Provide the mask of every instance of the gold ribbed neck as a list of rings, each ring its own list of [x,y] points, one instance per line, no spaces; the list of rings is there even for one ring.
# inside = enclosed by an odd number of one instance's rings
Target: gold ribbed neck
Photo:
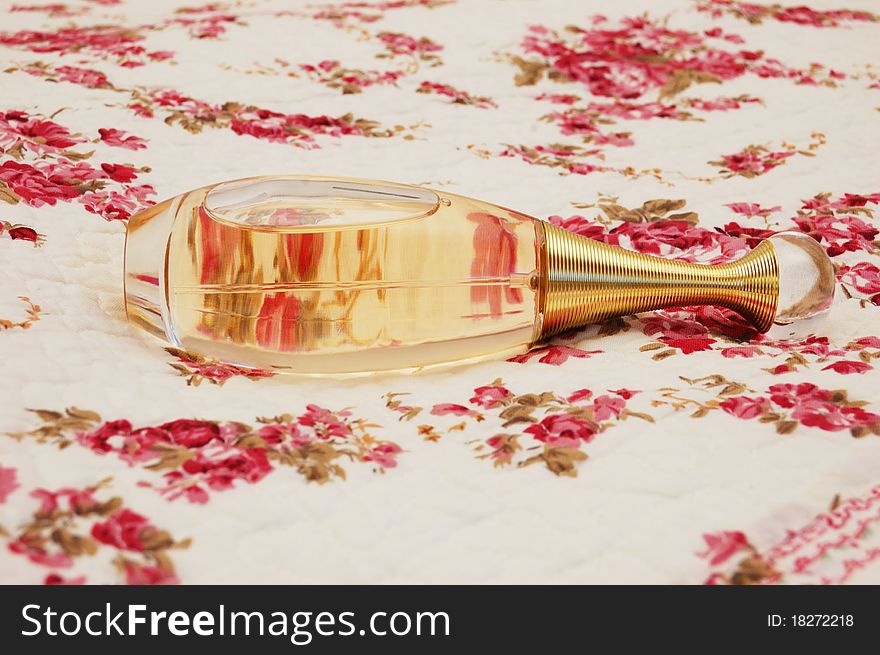
[[[777,309],[779,285],[778,264],[772,244],[766,241],[761,243],[746,256],[734,262],[720,265],[707,265],[660,258],[601,243],[542,222],[538,229],[543,232],[541,252],[541,268],[539,310],[543,315],[541,338],[572,328],[614,317],[670,307],[705,304],[722,306],[738,312],[763,334],[771,327]]]

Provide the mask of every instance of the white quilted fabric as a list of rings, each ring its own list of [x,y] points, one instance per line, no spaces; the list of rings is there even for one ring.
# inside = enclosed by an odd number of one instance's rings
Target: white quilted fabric
[[[310,403],[367,421],[372,437],[399,445],[395,467],[340,457],[347,478],[320,484],[281,464],[253,483],[240,479],[199,503],[158,493],[166,470],[89,448],[81,436],[101,424],[61,431],[70,444],[60,449],[56,437],[0,437],[0,540],[0,580],[11,583],[39,582],[54,574],[91,583],[134,581],[119,558],[157,566],[182,583],[690,583],[741,580],[743,559],[763,561],[759,582],[879,582],[878,539],[853,527],[875,525],[880,446],[875,419],[861,417],[866,436],[797,420],[792,430],[718,409],[693,419],[695,404],[670,405],[669,389],[692,402],[723,401],[717,390],[681,380],[717,375],[748,388],[733,396],[757,397],[774,384],[812,384],[823,390],[843,390],[876,418],[880,382],[870,356],[879,346],[846,350],[846,344],[877,334],[878,308],[852,287],[840,293],[824,335],[843,355],[802,354],[806,362],[781,376],[771,372],[791,354],[773,346],[752,357],[723,356],[720,349],[738,345],[712,332],[713,346],[688,354],[634,317],[613,335],[590,328],[557,343],[597,354],[553,363],[496,361],[434,373],[348,380],[232,377],[219,384],[188,385],[160,343],[126,323],[121,299],[124,222],[90,213],[77,198],[39,206],[20,193],[17,204],[0,202],[0,221],[31,227],[45,238],[40,247],[0,232],[0,319],[25,320],[24,296],[39,307],[39,320],[0,331],[0,432],[26,433],[47,423],[27,409],[87,408],[106,421],[126,419],[137,429],[185,418],[256,426],[256,417],[304,414]],[[665,3],[467,0],[434,6],[335,6],[343,18],[321,19],[316,5],[268,0],[224,4],[198,13],[175,13],[184,3],[173,0],[117,3],[69,1],[70,16],[5,7],[0,42],[0,110],[51,120],[89,141],[59,150],[94,153],[86,162],[131,164],[159,200],[213,181],[278,172],[370,177],[422,184],[484,199],[540,217],[604,217],[606,231],[618,226],[595,203],[635,208],[652,199],[686,199],[685,211],[699,213],[697,226],[711,231],[728,223],[764,229],[763,218],[741,216],[726,205],[746,202],[772,209],[770,228],[779,230],[816,193],[877,195],[880,93],[873,68],[880,23],[843,17],[834,25],[800,24],[768,16],[753,24],[725,10],[716,16],[685,0]],[[588,30],[613,29],[646,12],[659,24],[704,38],[707,48],[754,51],[800,71],[820,62],[816,85],[747,73],[716,83],[698,83],[663,101],[684,109],[683,98],[761,98],[728,111],[693,111],[700,120],[621,119],[601,131],[631,133],[631,146],[599,145],[540,117],[568,107],[535,97],[543,93],[579,95],[575,106],[615,101],[583,83],[542,78],[533,85],[515,85],[515,56],[534,63],[543,59],[522,44],[534,24],[564,33],[566,24]],[[562,399],[585,387],[596,397],[622,388],[641,391],[625,401],[628,412],[650,415],[596,419],[600,432],[578,447],[589,459],[573,463],[573,475],[555,475],[545,464],[515,465],[542,446],[519,423],[504,428],[500,410],[469,403],[475,389],[499,378],[512,395],[552,392]],[[186,130],[157,102],[152,119],[131,110],[131,89],[162,87],[216,106],[233,101],[286,114],[356,116],[401,131],[387,138],[316,134],[310,148],[278,143],[208,124],[196,133]],[[52,542],[23,549],[16,545],[36,519],[38,490],[85,489],[107,478],[94,497],[116,497],[181,546],[150,550],[141,529],[131,540],[98,535],[90,526],[118,515],[76,515],[74,530],[98,546],[92,555]],[[126,26],[143,35],[134,45],[172,56],[126,55],[145,64],[128,68],[104,47],[41,52],[8,37],[29,30],[56,31],[69,24]],[[801,566],[775,550],[792,531],[819,532],[845,512],[845,540],[820,561]],[[600,149],[577,160],[608,168],[584,175],[503,155],[508,146],[562,144]],[[398,79],[345,94],[298,67],[328,60],[362,71],[402,71]],[[728,175],[713,163],[752,144],[774,151],[806,151],[757,176]],[[37,63],[102,71],[114,88],[85,86],[25,70]],[[386,53],[380,32],[427,38],[443,47],[427,59]],[[508,466],[493,466],[486,440],[500,433],[518,433],[525,448]],[[416,93],[423,81],[442,83],[492,100],[497,107],[458,103],[439,93]],[[220,34],[199,39],[172,18],[229,16]],[[101,129],[113,128],[146,141],[142,150],[113,147],[98,137]],[[838,267],[876,263],[876,247],[836,255]],[[9,143],[0,162],[70,162],[56,152],[44,160],[33,148],[17,158]],[[430,414],[434,404],[458,404],[483,416]],[[848,374],[824,367],[837,360],[862,361],[869,369]],[[390,391],[405,405],[423,408],[412,420],[386,403]],[[662,85],[649,87],[633,103],[657,102]],[[702,36],[714,28],[742,37],[743,43]],[[876,2],[847,0],[848,9],[876,10]],[[814,10],[838,9],[834,1],[811,0]],[[39,554],[61,550],[69,557],[46,562]],[[825,543],[818,537],[804,544],[802,554]],[[657,177],[620,171],[658,169]],[[551,409],[542,406],[532,416],[539,423]],[[351,16],[357,11],[378,17],[368,22]],[[726,543],[733,554],[712,561]],[[674,354],[654,359],[667,345]]]

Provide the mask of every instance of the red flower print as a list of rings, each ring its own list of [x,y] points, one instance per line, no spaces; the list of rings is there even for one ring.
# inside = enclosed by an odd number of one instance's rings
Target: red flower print
[[[390,54],[395,55],[401,55],[424,56],[432,52],[441,51],[444,47],[436,43],[425,37],[417,39],[405,34],[390,32],[382,32],[377,35],[379,40],[383,43]]]
[[[95,70],[71,66],[57,66],[53,71],[59,75],[59,80],[81,85],[87,88],[107,88],[111,86],[105,74]],[[33,74],[41,74],[41,72],[33,72]]]
[[[62,489],[56,492],[52,492],[44,489],[36,489],[29,494],[41,502],[36,513],[37,517],[46,518],[51,517],[59,508],[58,500],[59,496],[63,496],[66,490]]]
[[[61,151],[86,140],[78,135],[72,135],[66,128],[55,122],[38,118],[31,118],[23,112],[10,111],[4,113],[0,111],[0,147],[5,148],[16,143],[20,143],[35,153],[45,153]]]
[[[83,141],[82,138],[73,137],[64,127],[52,121],[46,120],[34,119],[20,126],[19,133],[30,142],[28,146],[38,151],[56,149],[65,149]]]
[[[23,240],[35,243],[37,243],[39,239],[39,234],[32,228],[20,225],[10,228],[7,232],[12,240]]]
[[[47,177],[46,174],[31,165],[9,160],[0,165],[0,178],[28,204],[35,207],[40,207],[45,204],[55,205],[58,200],[68,201],[80,195],[79,190],[66,184],[60,180],[56,181]]]
[[[4,503],[9,495],[19,486],[16,479],[16,469],[0,466],[0,504]]]
[[[364,456],[364,461],[373,461],[385,468],[393,468],[397,466],[396,456],[403,450],[396,444],[388,442],[379,445],[369,450]]]
[[[625,400],[629,400],[631,398],[636,394],[641,392],[638,390],[634,390],[623,388],[615,390],[609,390],[610,393],[613,393],[619,396]]]
[[[828,431],[838,431],[861,426],[876,426],[880,421],[880,417],[859,407],[842,407],[834,403],[818,400],[806,400],[799,404],[792,413],[792,418],[809,427],[816,427]]]
[[[548,415],[540,423],[534,424],[524,430],[537,440],[554,446],[576,448],[580,448],[581,442],[588,443],[595,437],[596,429],[594,424],[565,413]]]
[[[351,429],[340,417],[347,416],[348,412],[343,411],[335,413],[315,405],[309,404],[306,408],[307,412],[298,419],[299,424],[313,428],[317,436],[322,439],[330,439],[335,437],[344,439],[351,436]]]
[[[110,146],[134,150],[142,149],[146,148],[146,140],[130,135],[123,131],[113,128],[101,128],[98,130],[101,141]]]
[[[272,467],[263,449],[255,448],[241,448],[226,456],[210,457],[200,452],[195,457],[184,462],[182,469],[189,475],[201,475],[210,489],[218,491],[231,489],[236,480],[243,480],[249,483],[254,483],[260,480],[272,471]]]
[[[570,357],[579,358],[588,358],[594,355],[605,352],[601,350],[593,350],[589,351],[574,347],[568,346],[560,345],[558,346],[548,346],[531,350],[527,353],[510,358],[506,361],[518,363],[526,363],[533,359],[537,358],[540,363],[558,366],[566,362]]]
[[[131,434],[132,427],[129,421],[125,420],[113,421],[104,423],[100,428],[87,432],[78,434],[77,437],[81,444],[96,452],[109,452],[113,451],[113,447],[109,442],[109,438],[121,435],[126,436]]]
[[[738,552],[752,549],[744,533],[737,531],[724,531],[713,534],[704,534],[703,538],[708,548],[705,552],[698,553],[700,557],[708,558],[710,565],[715,566],[724,562]]]
[[[662,311],[658,311],[641,319],[644,335],[651,336],[662,333],[661,338],[672,341],[706,337],[706,327],[695,321],[679,318],[673,314]]]
[[[770,398],[773,403],[781,407],[788,408],[793,408],[801,401],[824,400],[829,398],[830,394],[811,383],[800,383],[798,384],[780,384],[769,387]]]
[[[348,410],[333,411],[309,404],[301,415],[283,414],[273,418],[260,418],[256,427],[234,421],[220,422],[182,418],[159,425],[134,428],[128,420],[103,422],[95,412],[70,408],[63,413],[49,410],[37,410],[46,425],[28,434],[42,438],[47,434],[62,448],[75,443],[100,455],[112,455],[130,465],[137,465],[154,474],[153,480],[139,481],[140,486],[152,488],[171,501],[183,497],[196,504],[209,501],[208,490],[221,491],[233,489],[236,481],[254,484],[276,469],[276,465],[290,467],[310,481],[326,482],[333,478],[345,479],[344,469],[335,460],[342,456],[357,462],[374,461],[379,467],[402,450],[392,442],[375,438],[368,430],[378,426],[361,419],[351,419]],[[50,518],[67,511],[77,515],[96,511],[96,501],[90,495],[69,488],[53,492],[38,490],[33,493],[40,501],[39,518]],[[476,411],[465,408],[477,421],[483,418]],[[377,448],[369,459],[365,455]]]
[[[841,360],[828,365],[822,368],[822,370],[831,370],[843,374],[861,374],[873,369],[872,365],[865,362],[845,360]]]
[[[217,424],[212,422],[186,419],[180,419],[172,422],[160,425],[159,429],[167,432],[170,436],[173,443],[188,448],[201,448],[213,440],[220,438],[220,430]]]
[[[867,295],[872,303],[876,305],[880,305],[880,269],[875,265],[868,262],[859,262],[851,266],[843,266],[838,273],[838,278],[842,282],[861,294]]]
[[[847,346],[847,350],[861,350],[865,348],[880,348],[880,337],[874,336],[867,337],[863,337],[855,340]]]
[[[727,576],[721,573],[717,572],[712,574],[705,580],[703,584],[708,586],[712,586],[725,585],[729,584]]]
[[[677,338],[661,337],[657,340],[671,347],[679,350],[684,354],[689,354],[700,351],[711,350],[713,345],[717,341],[707,337],[697,337]]]
[[[482,418],[482,415],[477,412],[462,405],[449,403],[444,403],[440,404],[435,404],[432,408],[430,414],[438,416],[450,415],[457,416],[465,416],[478,417]]]
[[[765,217],[781,210],[781,206],[774,206],[769,208],[765,208],[756,203],[739,202],[724,205],[729,208],[734,212],[749,217],[760,216]]]
[[[669,22],[644,16],[623,18],[614,26],[603,16],[594,16],[587,26],[566,26],[565,31],[555,31],[542,26],[532,26],[522,43],[523,50],[530,55],[529,60],[515,54],[509,58],[520,70],[515,79],[517,85],[534,85],[544,78],[557,82],[576,82],[587,88],[593,96],[609,98],[610,102],[589,102],[581,106],[577,95],[542,93],[537,99],[550,101],[566,107],[541,118],[558,126],[562,134],[583,136],[583,142],[597,147],[588,149],[563,144],[528,146],[507,145],[499,156],[518,156],[528,163],[553,167],[572,174],[588,174],[598,170],[613,171],[629,176],[637,173],[630,168],[618,169],[600,164],[606,146],[630,146],[635,142],[632,132],[608,130],[617,120],[700,120],[694,112],[730,111],[761,100],[747,95],[706,99],[681,97],[682,92],[697,84],[712,82],[722,84],[750,73],[762,77],[789,79],[798,84],[824,84],[835,87],[838,74],[818,64],[800,70],[765,56],[764,52],[729,48],[729,44],[744,44],[742,37],[715,29],[698,32],[672,28]],[[767,172],[798,152],[797,148],[783,147],[776,152],[757,145],[713,163],[723,168],[722,176],[742,175],[749,177]],[[657,93],[657,100],[642,102],[645,95]]]
[[[91,513],[98,507],[99,503],[93,496],[95,492],[95,488],[87,488],[83,489],[64,489],[59,492],[65,494],[67,498],[69,510],[76,515],[83,515]]]
[[[574,392],[567,397],[566,398],[566,402],[571,403],[576,403],[580,401],[588,400],[593,396],[593,392],[588,389],[581,389]]]
[[[69,578],[65,578],[59,574],[55,573],[51,573],[46,576],[43,582],[46,585],[82,585],[86,583],[86,576],[81,576],[73,577]]]
[[[166,585],[179,584],[179,578],[172,572],[155,565],[146,565],[124,559],[123,564],[124,571],[126,578],[126,584],[133,585]]]
[[[659,220],[648,223],[631,222],[625,221],[610,230],[598,222],[576,215],[565,219],[558,216],[549,216],[549,222],[580,235],[607,243],[644,253],[662,256],[671,256],[688,261],[715,264],[725,263],[744,255],[750,246],[740,235],[724,233],[695,226],[683,220]],[[766,231],[766,236],[772,235],[773,231]]]
[[[571,94],[561,94],[543,93],[535,97],[536,100],[544,100],[558,104],[571,105],[580,100],[579,96]]]
[[[162,51],[149,52],[142,46],[137,44],[145,38],[141,31],[120,25],[99,25],[87,27],[67,27],[52,31],[36,31],[24,30],[13,33],[0,33],[0,44],[37,53],[57,53],[61,55],[70,54],[115,59],[120,66],[130,68],[141,66],[149,59],[164,59],[170,54]]]
[[[614,397],[607,395],[602,395],[597,397],[592,405],[595,419],[599,421],[607,420],[613,416],[618,418],[625,407],[625,400],[620,397]]]
[[[504,405],[508,399],[512,397],[512,393],[502,385],[489,385],[474,388],[474,394],[468,401],[486,409],[490,409]]]
[[[450,98],[453,104],[470,105],[483,108],[497,107],[496,103],[490,98],[482,96],[475,96],[465,91],[460,90],[448,84],[435,83],[427,81],[423,81],[417,90],[418,93],[435,94],[441,95]]]
[[[770,407],[769,403],[764,397],[752,398],[745,396],[739,396],[726,399],[720,402],[719,407],[724,411],[738,418],[745,419],[752,419],[763,415]]]
[[[738,396],[725,399],[718,406],[725,411],[740,418],[748,419],[766,415],[772,409],[773,414],[781,414],[776,408],[790,411],[790,417],[777,417],[774,421],[780,434],[788,434],[799,424],[828,431],[850,430],[854,436],[862,436],[871,433],[880,433],[880,416],[864,409],[864,403],[847,400],[846,391],[827,390],[810,383],[778,384],[770,386],[767,391],[768,397],[751,398],[743,396]]]
[[[51,552],[46,548],[45,540],[26,534],[8,543],[8,549],[13,553],[25,555],[32,563],[55,568],[66,568],[72,566],[74,560],[63,551]]]
[[[204,378],[214,384],[221,385],[231,378],[236,377],[245,377],[251,380],[273,377],[275,373],[269,370],[241,367],[216,360],[178,348],[168,347],[164,350],[178,359],[177,363],[169,363],[180,375],[187,378],[187,385],[198,386]],[[152,284],[158,284],[158,279],[154,280],[144,280]]]
[[[796,154],[796,150],[771,151],[762,147],[749,146],[740,152],[730,155],[721,155],[721,162],[710,162],[722,168],[722,174],[733,175],[740,175],[746,177],[753,177],[761,175],[785,163],[786,159]]]
[[[842,198],[833,199],[829,193],[821,193],[808,200],[803,201],[801,208],[792,220],[800,231],[808,234],[821,243],[826,244],[826,252],[832,257],[848,252],[864,251],[870,253],[875,251],[874,241],[880,233],[879,229],[859,218],[851,208],[865,208],[860,211],[870,216],[872,212],[865,205],[880,203],[880,194],[855,195],[846,193]]]
[[[22,555],[32,562],[53,569],[69,569],[83,560],[100,552],[99,560],[115,565],[116,570],[124,565],[152,568],[154,576],[176,581],[173,564],[168,552],[172,548],[188,548],[189,540],[176,543],[168,533],[155,527],[146,517],[124,506],[123,499],[117,496],[95,499],[96,492],[110,484],[109,478],[94,486],[53,490],[40,488],[34,489],[30,495],[40,503],[33,515],[19,526],[17,535],[9,541],[8,548],[13,553]],[[77,585],[86,583],[86,576],[51,571],[42,579],[45,585]],[[67,414],[67,421],[87,421],[93,413],[75,409],[75,415]],[[145,584],[157,581],[146,576],[135,582]]]
[[[856,11],[845,9],[817,10],[804,6],[784,6],[778,3],[764,4],[739,0],[699,0],[696,7],[700,11],[707,12],[716,17],[726,14],[758,24],[769,18],[779,21],[820,28],[829,27],[836,27],[843,22],[854,21],[875,21],[880,20],[876,15],[866,11]]]
[[[155,529],[149,522],[147,518],[127,508],[123,508],[113,513],[106,521],[94,523],[91,532],[92,537],[101,543],[109,545],[121,550],[140,551],[144,550],[143,538],[146,531]]]
[[[137,173],[134,167],[120,164],[113,164],[103,163],[101,166],[102,170],[106,173],[109,178],[117,182],[126,183],[130,182],[137,177]]]

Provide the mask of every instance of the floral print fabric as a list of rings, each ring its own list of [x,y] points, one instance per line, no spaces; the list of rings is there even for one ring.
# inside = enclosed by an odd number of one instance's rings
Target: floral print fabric
[[[712,0],[633,4],[430,0],[213,3],[71,0],[61,3],[15,3],[2,10],[0,122],[0,581],[29,583],[632,582],[736,584],[880,582],[880,322],[880,185],[875,177],[880,76],[874,56],[880,17],[870,1],[814,1],[810,6]],[[520,357],[418,375],[302,380],[218,362],[153,340],[125,323],[121,284],[125,220],[154,202],[209,182],[277,172],[375,177],[426,185],[515,207],[589,238],[656,255],[714,264],[735,260],[776,230],[798,230],[818,240],[835,263],[839,284],[833,314],[813,332],[791,340],[756,334],[739,316],[723,309],[684,307],[616,319],[568,333]]]

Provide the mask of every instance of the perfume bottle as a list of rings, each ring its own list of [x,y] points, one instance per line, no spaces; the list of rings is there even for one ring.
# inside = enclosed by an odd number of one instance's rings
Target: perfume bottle
[[[126,312],[131,321],[181,348],[237,365],[290,373],[335,375],[411,369],[522,353],[555,333],[608,318],[672,306],[714,304],[737,311],[759,331],[819,315],[829,309],[835,288],[834,269],[818,242],[801,233],[781,233],[768,238],[737,262],[712,266],[653,257],[590,240],[521,213],[467,197],[401,184],[355,179],[302,176],[279,176],[236,180],[200,188],[162,202],[132,217],[127,226],[124,281]]]

